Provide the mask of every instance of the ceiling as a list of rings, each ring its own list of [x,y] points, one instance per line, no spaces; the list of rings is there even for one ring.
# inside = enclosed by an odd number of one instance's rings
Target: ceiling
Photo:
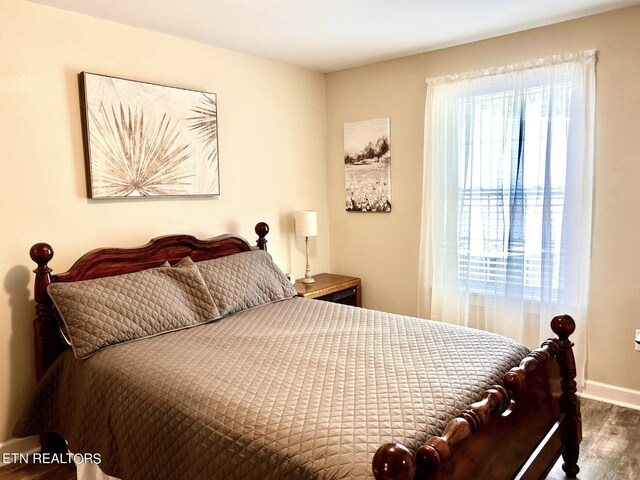
[[[191,40],[324,72],[330,72],[510,33],[627,6],[640,4],[640,0],[89,0],[31,0],[41,3]]]

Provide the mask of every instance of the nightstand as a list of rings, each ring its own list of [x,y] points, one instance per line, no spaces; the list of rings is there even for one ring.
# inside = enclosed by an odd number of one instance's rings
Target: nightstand
[[[324,273],[313,275],[316,283],[308,284],[303,284],[301,280],[296,281],[295,286],[298,296],[361,307],[361,282],[360,278]]]

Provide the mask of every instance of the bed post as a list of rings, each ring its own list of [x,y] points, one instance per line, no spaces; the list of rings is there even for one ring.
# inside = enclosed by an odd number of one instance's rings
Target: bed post
[[[268,241],[265,238],[269,231],[269,227],[267,223],[263,222],[258,222],[255,227],[255,232],[258,236],[257,245],[258,249],[262,250],[267,251],[267,247],[266,245]]]
[[[438,468],[449,456],[453,448],[469,439],[480,428],[488,421],[490,415],[495,411],[501,412],[505,410],[509,404],[510,399],[507,390],[499,385],[492,385],[482,396],[481,400],[470,405],[461,413],[447,424],[441,436],[430,437],[427,442],[418,447],[415,454],[416,472],[416,478],[420,479],[431,478],[436,472]]]
[[[561,386],[562,394],[560,398],[560,410],[563,415],[560,426],[561,439],[564,446],[562,455],[564,460],[562,467],[568,478],[575,478],[580,470],[577,464],[579,453],[579,447],[582,437],[582,431],[580,407],[580,403],[576,393],[576,369],[575,360],[572,348],[574,344],[568,338],[575,330],[575,323],[572,317],[568,315],[559,315],[552,318],[551,327],[553,331],[559,338],[560,351],[556,357],[559,365],[561,379]]]
[[[30,257],[38,265],[35,270],[34,297],[36,305],[36,317],[33,322],[34,334],[34,342],[36,366],[36,378],[39,382],[60,352],[60,344],[57,324],[54,316],[52,302],[47,293],[47,287],[51,282],[51,269],[48,265],[54,254],[52,247],[45,243],[37,243],[30,248]],[[55,433],[42,433],[40,436],[42,452],[59,453],[67,451],[66,443],[61,436]]]
[[[37,264],[37,268],[33,272],[35,273],[34,296],[36,307],[36,317],[33,322],[36,364],[36,379],[39,381],[55,358],[58,353],[48,340],[51,338],[51,330],[55,327],[52,308],[52,303],[47,293],[47,288],[51,281],[50,274],[52,270],[49,268],[48,263],[52,258],[54,253],[52,247],[45,243],[37,243],[30,248],[30,257]]]

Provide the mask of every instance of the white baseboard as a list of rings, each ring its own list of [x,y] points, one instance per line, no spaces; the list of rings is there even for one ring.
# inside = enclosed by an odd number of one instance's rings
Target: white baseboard
[[[4,442],[0,442],[0,465],[3,465],[2,457],[4,453],[13,454],[11,453],[20,454],[30,454],[40,450],[40,439],[38,435],[22,438],[12,438]]]
[[[628,408],[636,409],[640,410],[640,391],[589,380],[587,379],[584,391],[580,393],[581,397],[605,402]]]

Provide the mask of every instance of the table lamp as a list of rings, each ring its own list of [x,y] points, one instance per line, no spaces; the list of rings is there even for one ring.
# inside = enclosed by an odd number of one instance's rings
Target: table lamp
[[[312,210],[304,210],[295,212],[295,230],[296,236],[305,237],[306,270],[304,278],[302,279],[302,283],[307,284],[315,283],[315,279],[311,275],[308,252],[309,237],[317,236],[317,212]]]

